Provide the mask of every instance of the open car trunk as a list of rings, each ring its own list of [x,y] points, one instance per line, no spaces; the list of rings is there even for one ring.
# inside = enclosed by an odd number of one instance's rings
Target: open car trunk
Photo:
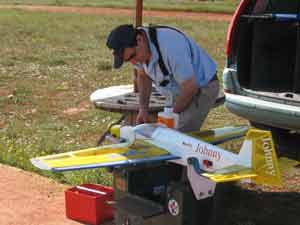
[[[242,87],[258,94],[277,97],[278,98],[288,98],[294,101],[300,101],[300,7],[300,0],[290,0],[286,1],[280,0],[257,0],[252,2],[245,12],[243,12],[238,24],[237,42],[236,46],[235,57],[239,82]],[[298,19],[287,19],[283,21],[274,17],[275,14],[298,15]]]

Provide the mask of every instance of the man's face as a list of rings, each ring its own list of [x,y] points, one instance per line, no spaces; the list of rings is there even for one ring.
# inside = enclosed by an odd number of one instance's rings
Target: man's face
[[[136,47],[128,47],[124,49],[123,54],[123,58],[124,62],[129,62],[133,64],[135,64],[139,61],[136,60],[137,54]]]
[[[147,40],[144,35],[139,35],[141,34],[137,35],[137,45],[133,47],[128,47],[124,49],[123,54],[123,58],[125,62],[131,62],[132,64],[141,63],[145,63],[150,60],[150,56],[148,48]]]

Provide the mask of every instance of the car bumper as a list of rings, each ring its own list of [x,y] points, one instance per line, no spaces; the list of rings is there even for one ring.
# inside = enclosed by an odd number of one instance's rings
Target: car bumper
[[[257,99],[245,96],[238,95],[234,94],[226,93],[225,95],[226,99],[225,101],[225,105],[231,112],[247,119],[253,121],[267,125],[287,129],[300,131],[300,107],[283,104],[265,101],[266,100]]]

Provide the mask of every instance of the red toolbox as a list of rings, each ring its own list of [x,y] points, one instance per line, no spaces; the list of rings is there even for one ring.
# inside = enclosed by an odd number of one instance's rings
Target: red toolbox
[[[71,219],[79,221],[85,223],[93,225],[98,225],[105,221],[113,219],[113,210],[112,206],[108,204],[109,201],[113,201],[113,190],[112,188],[99,185],[91,184],[83,184],[66,190],[65,194],[66,216]]]

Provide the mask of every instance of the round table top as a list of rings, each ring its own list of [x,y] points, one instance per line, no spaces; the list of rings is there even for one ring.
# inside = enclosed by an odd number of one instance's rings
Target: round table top
[[[139,107],[139,93],[133,93],[133,85],[121,85],[119,86],[114,86],[102,89],[96,91],[90,96],[90,100],[94,103],[95,107],[103,110],[117,112],[138,111]],[[157,112],[162,111],[165,104],[166,97],[162,95],[154,88],[153,88],[150,99],[149,106],[149,112]]]
[[[95,107],[106,111],[125,113],[126,112],[133,112],[139,110],[139,93],[134,93],[133,89],[133,85],[122,85],[118,86],[114,86],[102,89],[99,89],[92,93],[90,97],[91,102],[94,103]],[[162,95],[153,87],[150,99],[149,110],[151,112],[157,112],[162,111],[165,105],[166,97]],[[225,99],[223,91],[221,91],[216,101],[215,107],[223,104]]]

